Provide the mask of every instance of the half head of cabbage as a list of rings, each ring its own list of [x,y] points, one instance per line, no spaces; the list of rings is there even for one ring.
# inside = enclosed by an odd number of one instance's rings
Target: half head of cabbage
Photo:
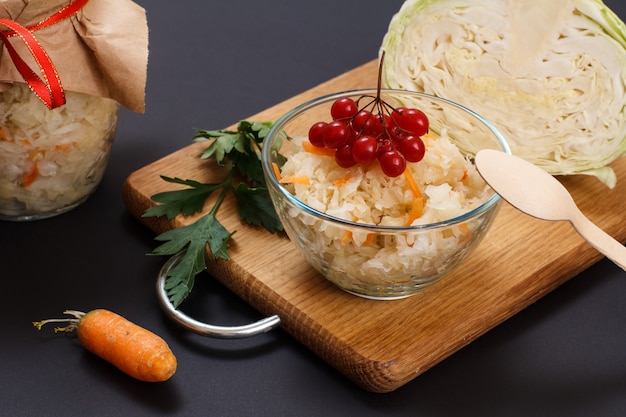
[[[381,46],[386,53],[382,78],[384,87],[421,91],[455,101],[479,113],[497,127],[510,144],[513,153],[530,161],[554,175],[586,174],[595,176],[610,187],[616,184],[616,175],[608,165],[626,152],[626,25],[601,0],[407,0],[392,19]]]

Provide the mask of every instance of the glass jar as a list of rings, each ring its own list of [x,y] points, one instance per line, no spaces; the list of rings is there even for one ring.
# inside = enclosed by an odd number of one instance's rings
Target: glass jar
[[[65,91],[67,103],[50,111],[25,84],[15,82],[9,89],[0,93],[0,220],[22,221],[46,218],[66,212],[82,203],[95,191],[103,176],[116,130],[119,105],[115,100],[69,91]]]

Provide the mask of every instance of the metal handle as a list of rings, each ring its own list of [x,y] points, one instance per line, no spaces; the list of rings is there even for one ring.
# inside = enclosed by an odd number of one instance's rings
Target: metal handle
[[[201,335],[227,339],[242,338],[253,336],[270,331],[280,325],[280,318],[276,315],[270,316],[250,324],[238,326],[221,326],[213,325],[198,321],[188,316],[173,306],[169,298],[165,289],[165,281],[170,271],[180,260],[180,255],[173,255],[164,265],[160,271],[157,281],[157,292],[159,303],[164,312],[174,321],[183,327],[191,331]]]

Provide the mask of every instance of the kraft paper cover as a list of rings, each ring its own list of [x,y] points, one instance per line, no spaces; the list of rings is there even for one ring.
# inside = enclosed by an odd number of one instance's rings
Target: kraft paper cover
[[[74,15],[50,26],[32,32],[48,54],[57,70],[64,89],[113,99],[132,111],[143,113],[145,109],[145,91],[148,55],[148,28],[145,10],[131,0],[89,0],[85,6]],[[36,24],[69,4],[70,0],[0,0],[0,18],[10,19],[24,26]],[[24,82],[4,46],[0,52],[0,82]],[[38,67],[24,44],[18,37],[12,37],[10,41],[23,59],[38,73]]]

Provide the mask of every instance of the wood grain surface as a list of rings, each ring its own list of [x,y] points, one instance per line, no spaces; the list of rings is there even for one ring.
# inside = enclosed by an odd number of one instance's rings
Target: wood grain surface
[[[230,246],[231,260],[209,260],[209,273],[265,315],[280,315],[283,329],[364,389],[373,392],[390,392],[405,384],[599,260],[602,256],[581,239],[569,223],[537,220],[519,212],[503,202],[490,231],[477,250],[453,273],[440,282],[409,298],[395,301],[376,301],[364,299],[343,292],[328,282],[308,265],[292,243],[284,236],[270,233],[240,222],[232,198],[219,211],[218,218],[230,230],[236,230]],[[192,222],[195,218],[177,218],[171,222],[161,218],[142,218],[143,211],[154,204],[149,196],[176,187],[160,179],[160,175],[207,181],[220,177],[220,168],[197,157],[206,144],[190,145],[131,174],[124,185],[124,197],[128,210],[156,234]],[[622,227],[623,214],[626,210],[626,161],[621,159],[612,164],[619,182],[614,189],[608,189],[596,179],[588,176],[560,177],[584,213],[602,228],[621,242],[626,241],[626,228]],[[305,101],[332,92],[376,86],[376,61],[371,61],[256,115],[240,117],[250,120],[273,120]]]

